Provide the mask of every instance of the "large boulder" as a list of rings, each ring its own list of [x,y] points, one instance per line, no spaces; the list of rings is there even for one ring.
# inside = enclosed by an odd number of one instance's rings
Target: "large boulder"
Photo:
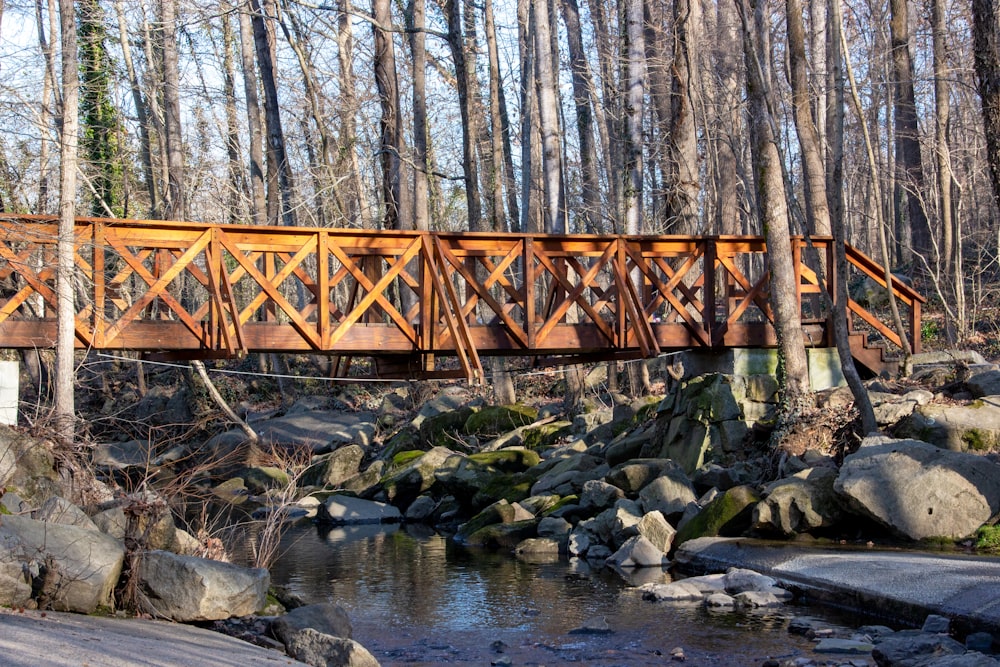
[[[339,487],[346,481],[359,474],[361,465],[365,455],[365,450],[357,444],[350,444],[339,448],[332,452],[322,456],[315,460],[306,475],[306,482],[319,486]]]
[[[402,519],[401,512],[397,507],[383,503],[338,494],[329,497],[319,506],[316,519],[319,523],[335,525],[349,525],[391,523],[399,523]]]
[[[900,423],[894,431],[898,436],[917,439],[954,451],[967,451],[986,452],[1000,449],[1000,396],[987,396],[966,405],[955,405],[936,403],[930,403],[916,407],[911,415]]]
[[[674,540],[675,547],[690,539],[711,536],[739,536],[751,526],[753,507],[761,500],[753,488],[744,485],[734,487],[718,495],[695,516],[682,526]]]
[[[646,512],[659,511],[666,517],[682,514],[690,503],[696,502],[697,498],[693,486],[684,471],[677,467],[669,467],[664,469],[663,474],[642,488],[639,494],[640,503]]]
[[[292,635],[286,643],[286,650],[290,656],[300,661],[316,667],[379,667],[378,661],[360,644],[352,640],[329,635],[307,628]]]
[[[244,568],[229,563],[190,556],[184,556],[165,551],[151,551],[144,554],[139,570],[140,586],[150,614],[181,622],[193,622],[219,620],[252,614],[264,607],[270,580],[268,570],[261,568]]]
[[[381,483],[390,502],[401,507],[406,507],[418,496],[430,490],[437,482],[436,473],[450,457],[456,457],[456,452],[444,447],[435,447],[425,452],[415,451],[400,453],[393,461],[393,469],[383,476]]]
[[[944,450],[922,441],[872,437],[866,439],[859,450],[846,458],[835,483],[835,490],[844,496],[854,510],[873,519],[901,537],[917,540],[932,537],[960,538],[970,535],[1000,513],[1000,466],[983,457],[972,454]]]
[[[75,526],[89,530],[98,530],[97,525],[82,509],[59,496],[53,496],[48,499],[36,510],[30,514],[34,520]]]
[[[801,471],[790,477],[772,483],[765,490],[765,498],[754,507],[753,528],[762,532],[788,536],[834,525],[842,518],[843,512],[839,498],[834,489],[834,483],[837,478],[837,470],[827,467],[815,467]]]
[[[630,496],[637,494],[652,481],[666,474],[670,471],[680,471],[680,466],[670,459],[646,459],[636,458],[615,465],[605,478],[607,482],[616,486]]]
[[[346,444],[370,445],[376,432],[376,416],[369,412],[350,412],[326,410],[290,410],[285,416],[252,423],[262,443],[292,445],[297,445],[311,448],[315,454],[323,454]]]
[[[488,439],[533,423],[538,417],[538,409],[528,406],[517,404],[514,405],[486,406],[469,416],[463,426],[466,435],[474,435],[482,439]]]
[[[353,628],[346,611],[341,606],[328,602],[302,606],[274,619],[270,624],[269,629],[272,635],[287,646],[292,636],[296,633],[308,628],[312,629],[327,635],[349,639],[353,637]]]
[[[24,517],[4,515],[0,520],[0,562],[18,563],[24,572],[36,573],[36,598],[40,606],[65,611],[92,613],[100,606],[109,604],[111,594],[121,572],[124,556],[124,547],[120,542],[98,531],[67,525],[38,521]]]

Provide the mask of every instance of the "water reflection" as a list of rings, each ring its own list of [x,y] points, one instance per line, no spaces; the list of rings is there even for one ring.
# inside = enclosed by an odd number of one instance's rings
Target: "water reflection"
[[[662,665],[673,648],[683,646],[689,662],[716,665],[760,665],[766,657],[808,655],[810,642],[784,631],[791,612],[759,614],[708,614],[700,605],[672,606],[643,601],[637,591],[613,571],[590,568],[586,562],[554,559],[517,559],[508,554],[466,549],[425,529],[365,526],[320,530],[307,526],[292,529],[283,537],[283,554],[272,571],[273,583],[286,585],[309,602],[334,601],[349,611],[357,639],[385,665],[487,664],[498,657],[496,646],[516,664],[540,664],[556,660],[598,665]],[[606,618],[612,634],[570,634],[596,617]],[[668,574],[658,570],[641,570],[633,574],[632,584],[667,580]]]

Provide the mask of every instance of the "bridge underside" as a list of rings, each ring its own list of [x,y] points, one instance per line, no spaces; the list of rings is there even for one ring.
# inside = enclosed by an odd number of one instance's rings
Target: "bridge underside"
[[[525,356],[555,362],[652,357],[675,350],[775,346],[766,245],[761,237],[565,236],[304,229],[79,218],[76,227],[77,347],[104,351],[134,351],[170,358],[224,358],[255,352],[306,353],[375,359],[371,372],[381,377],[431,377],[456,374],[474,381],[483,381],[482,356]],[[52,348],[55,340],[55,226],[52,219],[0,214],[0,348]],[[848,246],[850,276],[836,276],[831,238],[793,238],[804,338],[808,346],[832,346],[831,308],[836,280],[866,281],[886,293],[880,266]],[[871,304],[851,299],[847,305],[857,358],[876,371],[899,338]],[[921,297],[902,283],[890,285],[906,315],[911,346],[918,350]]]

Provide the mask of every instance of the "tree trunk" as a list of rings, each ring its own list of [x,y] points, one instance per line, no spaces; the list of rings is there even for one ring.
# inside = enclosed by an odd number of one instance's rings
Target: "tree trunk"
[[[425,0],[410,0],[407,7],[407,26],[411,51],[412,69],[413,125],[413,225],[414,229],[425,231],[429,230],[428,207],[428,181],[429,175],[427,125],[426,88],[425,11]]]
[[[242,163],[236,93],[236,73],[233,52],[236,45],[231,22],[231,16],[227,11],[223,11],[222,18],[223,79],[225,99],[226,135],[226,146],[227,150],[229,191],[227,210],[228,220],[231,224],[239,224],[243,218],[242,196],[245,188]]]
[[[789,57],[789,70],[795,125],[803,163],[806,217],[810,234],[828,235],[832,232],[826,191],[826,176],[819,135],[814,120],[807,71],[806,49],[801,0],[786,0],[786,21]]]
[[[72,443],[75,438],[75,414],[74,391],[75,365],[75,310],[73,290],[75,267],[75,208],[77,177],[77,158],[79,123],[78,117],[79,97],[75,4],[69,0],[59,0],[63,97],[60,139],[60,210],[57,251],[57,327],[55,401],[56,428],[65,441]]]
[[[624,115],[625,160],[623,173],[624,177],[623,197],[625,214],[625,234],[639,234],[642,227],[643,209],[643,131],[644,99],[646,87],[645,47],[644,38],[642,0],[622,0],[624,22],[626,27],[625,42],[627,51],[625,55],[627,88]]]
[[[739,7],[742,11],[745,56],[747,71],[748,110],[758,210],[767,243],[770,278],[770,304],[773,311],[773,321],[779,348],[779,385],[781,389],[779,412],[781,420],[791,419],[800,409],[809,392],[808,370],[799,309],[796,273],[791,250],[790,226],[779,154],[773,129],[773,122],[767,102],[768,89],[769,51],[762,47],[765,35],[764,0],[751,0],[750,8],[741,0]]]
[[[165,200],[164,217],[169,220],[185,220],[184,181],[184,151],[181,121],[179,77],[179,56],[177,42],[177,9],[176,0],[161,0],[161,26],[163,45],[163,94],[165,137],[168,185]]]
[[[559,111],[557,101],[555,64],[552,59],[551,46],[552,35],[550,30],[548,6],[546,2],[536,1],[532,5],[532,18],[534,29],[535,68],[537,73],[539,121],[541,127],[545,213],[545,228],[547,233],[566,233],[562,186],[562,157],[559,128]]]
[[[263,131],[258,93],[258,82],[256,74],[254,32],[251,14],[241,7],[239,12],[240,38],[240,53],[248,120],[249,176],[250,204],[251,220],[254,225],[262,225],[267,223],[267,209],[263,144]]]
[[[493,231],[502,232],[510,231],[504,208],[505,163],[503,117],[501,113],[501,98],[502,92],[499,54],[492,0],[484,0],[484,30],[486,34],[489,72],[490,142],[491,159],[489,163],[490,172],[488,180],[491,187],[490,206],[490,227]]]
[[[561,0],[563,19],[566,25],[567,40],[569,51],[580,156],[580,172],[582,184],[582,213],[585,228],[588,233],[599,233],[602,229],[602,207],[598,169],[597,151],[594,138],[593,104],[591,92],[593,88],[586,53],[583,46],[582,28],[577,0]]]
[[[948,342],[953,344],[965,335],[964,312],[953,308],[958,305],[962,288],[961,277],[954,272],[956,257],[961,251],[961,241],[956,241],[952,211],[952,193],[953,177],[948,132],[950,110],[947,56],[946,49],[947,31],[944,0],[932,0],[932,30],[935,100],[935,151],[938,188],[938,211],[941,235],[936,240],[939,248],[941,280],[947,300],[951,302],[954,316],[945,319]]]
[[[701,20],[700,0],[674,0],[673,9],[674,38],[673,43],[673,61],[671,91],[671,114],[668,163],[670,167],[666,205],[666,216],[672,231],[682,234],[695,234],[699,227],[700,169],[694,107],[694,83],[697,79],[696,50],[698,42],[698,30]]]
[[[891,17],[890,26],[892,57],[895,81],[894,98],[896,177],[896,188],[900,190],[897,201],[906,201],[907,226],[903,218],[903,210],[896,210],[897,225],[896,229],[899,259],[906,265],[912,260],[912,251],[924,257],[930,253],[930,232],[925,212],[921,202],[924,187],[913,79],[913,66],[909,48],[908,0],[890,0]]]
[[[714,170],[715,174],[715,217],[713,231],[718,234],[744,234],[738,193],[740,189],[740,156],[735,147],[742,145],[740,140],[743,118],[740,107],[735,101],[741,97],[740,64],[737,50],[730,46],[739,43],[740,37],[735,2],[718,2],[716,10],[716,25],[714,58],[716,75],[719,86],[715,105],[718,110],[712,140],[715,158]]]
[[[398,229],[401,221],[402,185],[402,130],[399,95],[394,46],[391,33],[385,28],[391,26],[391,10],[389,0],[373,0],[372,7],[374,21],[372,25],[375,47],[374,70],[381,108],[380,127],[381,134],[380,151],[380,161],[382,170],[383,228],[388,229]]]
[[[348,0],[338,0],[337,56],[340,75],[339,85],[341,102],[341,117],[340,140],[348,152],[349,171],[350,175],[349,181],[354,201],[352,221],[365,229],[372,228],[372,215],[369,203],[365,193],[356,144],[358,140],[355,117],[358,107],[353,71],[353,38],[351,25],[350,6]]]
[[[454,64],[462,125],[463,147],[463,172],[465,184],[468,221],[468,230],[473,231],[481,231],[481,207],[479,189],[478,163],[476,158],[475,143],[477,135],[475,128],[476,119],[473,114],[469,86],[469,75],[464,50],[463,21],[460,8],[457,0],[445,0],[444,10],[448,26],[448,41]]]
[[[987,149],[987,157],[996,206],[1000,207],[1000,14],[996,0],[972,0],[975,65],[978,90],[981,100],[984,131]]]
[[[623,145],[620,128],[620,120],[622,116],[622,97],[619,90],[616,64],[618,57],[613,47],[610,32],[612,26],[603,0],[589,0],[593,31],[597,49],[601,86],[601,104],[595,104],[595,116],[602,147],[602,157],[605,167],[605,180],[609,193],[608,211],[612,220],[612,231],[620,234],[623,206],[623,180],[621,176],[624,164]]]

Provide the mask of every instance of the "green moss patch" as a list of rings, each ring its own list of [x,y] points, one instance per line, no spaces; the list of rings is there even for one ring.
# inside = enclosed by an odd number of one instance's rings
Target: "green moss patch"
[[[537,409],[519,404],[514,405],[494,406],[486,406],[469,416],[464,423],[464,432],[469,435],[484,436],[496,436],[532,423],[537,420],[538,413]]]

